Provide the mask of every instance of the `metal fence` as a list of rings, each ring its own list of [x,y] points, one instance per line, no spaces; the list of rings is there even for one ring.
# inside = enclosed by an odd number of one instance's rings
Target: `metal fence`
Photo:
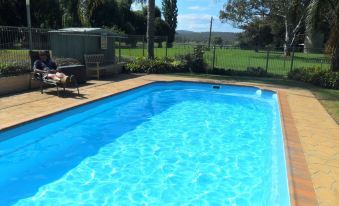
[[[84,54],[105,54],[105,62],[118,62],[125,61],[124,57],[129,59],[144,56],[146,56],[146,40],[145,36],[117,35],[109,32],[105,30],[99,31],[97,33],[89,31],[85,32],[75,31],[60,31],[34,28],[30,29],[26,27],[16,27],[0,26],[0,64],[18,64],[30,67],[31,65],[29,54],[29,50],[47,50],[51,52],[53,58],[61,59],[66,58],[72,58],[84,63]],[[154,53],[159,56],[166,56],[166,45],[167,37],[163,37],[155,36],[155,45],[157,48]],[[102,47],[102,39],[104,36],[106,44],[105,48]],[[157,49],[159,48],[163,48],[163,50]]]
[[[314,49],[307,51],[300,48],[292,48],[289,55],[284,55],[284,48],[256,49],[242,49],[238,47],[230,46],[213,46],[210,48],[206,45],[175,43],[173,45],[160,48],[155,47],[155,57],[159,58],[168,57],[172,57],[174,58],[182,55],[193,54],[195,46],[200,46],[204,47],[204,59],[209,68],[214,68],[238,70],[247,70],[247,68],[260,68],[272,74],[286,76],[288,72],[296,68],[301,68],[318,67],[322,69],[330,69],[330,59],[328,55],[324,53],[324,49]],[[120,47],[116,47],[117,53],[123,58],[131,59],[138,57],[144,57],[147,55],[145,49],[145,41],[139,45],[141,46],[132,47],[124,46]]]
[[[292,50],[289,55],[285,55],[283,48],[265,49],[260,50],[250,49],[244,49],[228,47],[227,48],[221,47],[213,47],[213,50],[205,52],[204,58],[208,65],[218,68],[238,70],[245,70],[248,68],[260,68],[272,74],[286,76],[288,73],[290,71],[297,68],[303,68],[318,67],[325,70],[330,68],[330,59],[328,55],[324,53],[324,49],[312,49],[312,51],[297,50],[296,48],[292,48]]]
[[[55,33],[49,30],[41,29],[33,29],[14,27],[6,27],[0,26],[0,63],[8,63],[15,62],[19,64],[30,65],[30,60],[28,54],[29,49],[38,50],[51,50],[53,58],[75,58],[83,63],[83,55],[97,53],[98,49],[93,51],[93,45],[99,45],[101,36],[100,34],[61,32],[55,42]],[[284,55],[283,48],[265,49],[243,49],[238,47],[228,46],[214,46],[209,49],[207,45],[203,45],[205,49],[204,52],[204,59],[208,66],[222,69],[245,70],[250,67],[261,68],[265,70],[269,73],[286,76],[290,70],[297,68],[318,67],[324,69],[330,69],[330,58],[325,54],[323,49],[315,49],[305,50],[301,48],[293,48],[290,55]],[[126,61],[139,57],[147,57],[146,36],[125,36],[109,34],[106,37],[113,50],[101,50],[98,52],[109,52],[115,58],[111,61],[119,62]],[[167,37],[155,37],[155,46],[154,53],[156,58],[171,57],[176,57],[193,53],[195,48],[199,44],[189,43],[191,44],[175,43],[171,45],[166,44]],[[32,37],[31,46],[29,36],[30,32]],[[75,55],[78,50],[82,50],[82,53]]]

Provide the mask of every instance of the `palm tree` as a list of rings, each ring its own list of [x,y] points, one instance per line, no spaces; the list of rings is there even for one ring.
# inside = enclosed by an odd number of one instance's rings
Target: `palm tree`
[[[94,11],[99,5],[103,4],[105,0],[74,0],[70,1],[66,0],[60,0],[60,3],[67,16],[70,16],[71,20],[71,26],[90,26],[90,19]],[[154,43],[155,21],[155,0],[148,0],[148,8],[147,29],[147,44],[148,58],[153,60],[154,56]],[[147,0],[122,0],[127,1],[130,5],[133,2],[145,3]]]
[[[64,12],[63,18],[63,22],[64,26],[90,26],[90,20],[94,10],[100,5],[104,3],[104,0],[71,0],[73,1],[65,0],[60,0],[60,4],[61,8]]]
[[[150,59],[154,59],[154,40],[155,22],[155,0],[148,0],[148,8],[147,25],[147,44],[148,58]]]
[[[331,26],[330,36],[327,42],[326,49],[331,55],[331,71],[339,71],[339,0],[311,0],[310,5],[309,3],[308,10],[306,19],[307,27],[313,32],[317,32],[316,29],[319,23],[322,19],[327,18]]]
[[[146,3],[144,2],[148,1],[147,18],[147,35],[146,33],[147,41],[147,45],[148,59],[154,59],[154,42],[155,24],[155,0],[125,0],[127,1],[132,2]]]

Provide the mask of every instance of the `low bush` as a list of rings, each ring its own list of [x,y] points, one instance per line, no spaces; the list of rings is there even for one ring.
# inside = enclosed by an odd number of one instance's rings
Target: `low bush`
[[[16,75],[28,73],[32,71],[29,65],[21,64],[14,62],[12,63],[0,63],[0,77],[3,76],[16,76]]]
[[[120,56],[120,63],[121,62],[125,62],[126,63],[134,61],[136,59],[134,57],[124,56]],[[119,57],[117,56],[115,56],[116,63],[117,61],[118,63]]]
[[[126,69],[128,72],[141,73],[169,73],[182,72],[186,72],[185,66],[183,62],[179,60],[177,60],[170,58],[157,59],[157,58],[152,60],[145,58],[138,58],[133,61],[126,64]]]
[[[207,72],[207,73],[212,74],[222,75],[233,76],[248,76],[267,77],[271,77],[274,75],[267,73],[267,71],[266,70],[260,67],[254,68],[256,67],[249,67],[245,70],[241,70],[227,69],[219,68],[209,69]]]
[[[323,70],[319,68],[300,68],[292,70],[288,74],[288,78],[294,80],[300,81],[313,84],[321,87],[335,89],[339,89],[339,72],[335,72],[328,70]]]

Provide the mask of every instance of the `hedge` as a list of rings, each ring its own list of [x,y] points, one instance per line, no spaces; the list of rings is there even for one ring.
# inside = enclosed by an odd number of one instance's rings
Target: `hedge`
[[[300,81],[313,84],[321,87],[333,89],[339,89],[339,72],[334,72],[330,70],[323,70],[319,68],[300,68],[292,70],[288,74],[288,78],[294,80]]]

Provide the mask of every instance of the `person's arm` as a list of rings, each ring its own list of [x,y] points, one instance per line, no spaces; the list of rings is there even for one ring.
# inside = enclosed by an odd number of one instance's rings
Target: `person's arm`
[[[57,65],[54,61],[50,60],[51,62],[50,61],[51,67],[51,69],[56,70],[57,70]]]
[[[58,71],[57,68],[57,64],[51,60],[49,60],[46,66],[47,66],[49,72],[52,73],[56,73]]]
[[[34,63],[33,68],[34,72],[44,73],[48,72],[44,70],[46,68],[43,68],[43,66],[40,60],[36,60]]]

